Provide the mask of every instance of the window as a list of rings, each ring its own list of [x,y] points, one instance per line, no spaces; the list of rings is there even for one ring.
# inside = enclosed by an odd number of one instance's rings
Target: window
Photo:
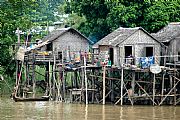
[[[47,51],[52,51],[52,43],[48,43],[50,44],[47,44]]]
[[[149,57],[153,56],[153,47],[146,47],[145,52],[145,57]]]
[[[133,56],[132,55],[132,46],[125,46],[125,57]]]

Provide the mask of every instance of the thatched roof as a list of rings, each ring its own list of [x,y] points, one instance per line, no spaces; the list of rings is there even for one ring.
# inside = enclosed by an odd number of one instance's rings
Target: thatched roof
[[[121,27],[117,29],[111,33],[106,36],[95,44],[94,43],[93,48],[98,48],[99,44],[100,45],[115,46],[119,44],[125,40],[137,31],[140,30],[142,30],[143,31],[155,40],[158,41],[153,37],[145,30],[141,27],[129,28],[123,28]]]
[[[78,31],[76,29],[68,27],[69,28],[62,28],[52,31],[50,34],[43,38],[43,41],[49,40],[49,42],[51,42],[57,39],[62,35],[67,32],[71,31],[76,33],[85,39],[91,44],[92,44],[94,43]]]
[[[166,26],[156,33],[152,33],[152,37],[153,36],[158,40],[162,42],[169,42],[180,35],[180,22],[174,22],[170,23]]]

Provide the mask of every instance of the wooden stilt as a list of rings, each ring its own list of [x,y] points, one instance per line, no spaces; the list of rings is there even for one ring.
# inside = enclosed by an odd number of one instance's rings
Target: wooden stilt
[[[173,79],[171,74],[170,76],[170,89],[172,89],[173,83]],[[170,104],[172,104],[173,100],[174,99],[170,98]]]
[[[63,100],[65,100],[66,94],[66,87],[65,89],[66,83],[65,76],[64,63],[64,52],[62,50],[62,61],[61,59],[62,63],[62,78],[61,82],[62,80],[63,92]]]
[[[175,86],[174,91],[174,105],[176,105],[176,86]],[[176,82],[175,78],[173,79],[174,83],[173,82],[174,86],[176,83]]]
[[[176,83],[173,88],[169,91],[167,95],[165,95],[165,96],[161,102],[158,104],[161,105],[164,101],[174,89],[180,81],[180,79],[178,79],[175,77],[178,81]]]
[[[80,100],[81,103],[81,98],[83,101],[85,97],[84,96],[84,79],[85,81],[84,76],[85,76],[84,73],[84,67],[81,67],[81,93],[82,99],[81,97]]]
[[[88,90],[88,84],[86,72],[86,56],[84,56],[84,71],[85,75],[84,73],[85,77],[84,75],[85,81],[86,93],[86,106],[88,103],[88,93],[87,88]]]
[[[21,62],[21,66],[20,71],[19,71],[16,85],[14,94],[16,98],[17,94],[19,87],[20,82],[22,73],[23,62]],[[19,64],[18,63],[18,65],[19,65]]]
[[[165,73],[163,73],[162,81],[162,85],[161,96],[162,94],[161,101],[162,101],[164,93],[164,85]]]
[[[123,76],[124,78],[124,69],[122,65],[121,72],[121,105],[123,105],[123,84],[124,82],[123,83],[124,79]]]
[[[153,103],[153,104],[157,105],[153,100],[149,94],[147,93],[145,89],[143,89],[141,85],[137,82],[136,83],[143,91],[150,99]]]
[[[105,103],[105,86],[106,88],[105,83],[105,78],[106,66],[104,64],[103,69],[103,106]]]
[[[33,69],[32,67],[33,71],[32,75],[33,89],[33,98],[35,98],[36,91],[35,87],[36,89],[36,85],[35,74],[35,67],[36,69],[35,62],[35,53],[33,53]]]
[[[49,79],[49,93],[50,99],[52,96],[52,91],[51,87],[52,87],[51,81],[50,70],[51,69],[50,60],[49,61],[48,65],[49,67],[48,73]]]
[[[154,74],[153,87],[153,106],[155,102],[155,83],[156,81],[155,74]]]
[[[90,77],[92,78],[92,89],[95,89],[95,83],[94,76]],[[94,103],[94,99],[95,95],[93,94],[95,94],[93,90],[92,92],[92,103]],[[94,70],[92,70],[92,74],[94,75]]]
[[[132,76],[132,84],[131,82],[132,90],[132,96],[134,96],[135,90],[135,71],[133,71]],[[132,98],[132,103],[134,103],[133,99]]]

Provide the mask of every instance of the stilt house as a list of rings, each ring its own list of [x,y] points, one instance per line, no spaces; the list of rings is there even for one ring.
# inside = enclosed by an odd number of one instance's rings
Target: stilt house
[[[171,23],[170,23],[166,26],[156,33],[151,34],[155,37],[155,38],[163,43],[167,46],[166,52],[162,53],[165,55],[169,55],[167,56],[174,55],[174,56],[170,57],[168,57],[170,58],[166,60],[169,62],[180,62],[180,22],[173,22]],[[173,57],[176,55],[179,55],[175,57]]]
[[[43,41],[44,41],[48,40],[48,44],[41,49],[44,51],[53,51],[60,56],[62,51],[69,52],[70,54],[70,58],[73,58],[75,53],[82,52],[89,52],[90,45],[93,43],[86,37],[78,31],[74,29],[69,27],[70,28],[64,28],[58,29],[52,32],[47,36],[44,39],[43,37]]]
[[[150,35],[147,31],[140,27],[132,28],[124,28],[120,27],[111,33],[106,36],[95,44],[93,46],[94,51],[97,52],[97,50],[102,58],[102,56],[106,57],[110,57],[109,58],[115,66],[118,66],[126,62],[126,58],[129,56],[132,56],[137,59],[134,60],[134,64],[137,65],[139,64],[138,58],[143,57],[155,56],[159,56],[161,52],[161,47],[163,44],[161,43],[156,39]],[[160,60],[156,58],[155,61],[156,63],[160,63]]]

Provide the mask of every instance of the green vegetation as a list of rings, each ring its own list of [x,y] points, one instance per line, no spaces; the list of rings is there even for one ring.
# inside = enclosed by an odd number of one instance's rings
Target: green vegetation
[[[47,25],[51,25],[55,20],[54,15],[54,11],[57,10],[58,5],[63,1],[61,0],[0,0],[0,67],[1,71],[0,71],[7,83],[6,85],[5,81],[1,81],[0,86],[0,92],[4,91],[8,91],[7,86],[7,84],[10,85],[11,89],[15,81],[15,74],[14,76],[15,66],[14,55],[12,51],[12,45],[16,43],[17,41],[17,37],[16,32],[17,28],[24,32],[31,32],[33,37],[32,41],[36,39],[37,37],[40,38],[47,34],[47,33],[42,30],[38,33],[36,31],[32,32],[32,29],[36,30],[38,27],[42,27],[42,29],[45,29]],[[21,41],[24,41],[25,37],[25,35],[21,35]]]
[[[180,21],[180,1],[178,0],[72,0],[70,8],[72,13],[74,12],[81,16],[85,16],[86,20],[86,21],[82,23],[79,27],[79,30],[91,38],[95,38],[92,40],[97,41],[102,38],[109,33],[114,30],[121,26],[122,27],[138,27],[140,26],[144,28],[149,32],[156,32],[164,26],[168,24],[170,22],[176,22]]]

